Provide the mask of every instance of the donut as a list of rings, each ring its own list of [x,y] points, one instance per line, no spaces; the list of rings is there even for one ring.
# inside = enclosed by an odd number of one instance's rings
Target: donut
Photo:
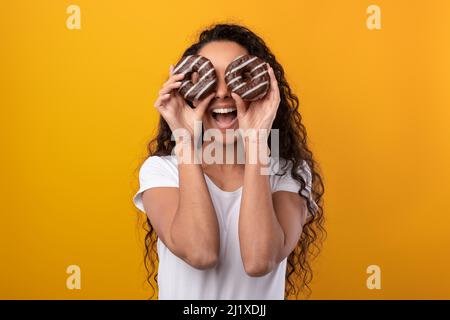
[[[178,87],[178,92],[182,95],[184,99],[191,101],[203,99],[216,89],[217,81],[217,76],[213,65],[209,59],[199,55],[189,55],[184,57],[177,63],[172,72],[172,75],[184,73],[185,75],[179,88]],[[199,77],[197,82],[193,84],[192,77],[194,72],[197,72]]]
[[[227,67],[225,71],[225,80],[228,87],[231,91],[239,95],[243,100],[252,101],[260,99],[264,97],[268,91],[270,86],[270,78],[267,65],[261,58],[251,55],[240,55],[233,60]]]

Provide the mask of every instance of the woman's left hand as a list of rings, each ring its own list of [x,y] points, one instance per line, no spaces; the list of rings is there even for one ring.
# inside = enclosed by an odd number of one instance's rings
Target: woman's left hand
[[[278,84],[272,68],[267,62],[270,79],[270,88],[266,95],[261,99],[251,102],[248,108],[246,108],[245,103],[239,95],[232,93],[231,94],[236,103],[237,112],[237,116],[239,124],[239,128],[244,130],[251,129],[264,129],[268,131],[270,130],[276,115],[280,100],[280,96]]]

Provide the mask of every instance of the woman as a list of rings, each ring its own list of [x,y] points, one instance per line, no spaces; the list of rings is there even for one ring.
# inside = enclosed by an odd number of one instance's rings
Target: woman
[[[140,187],[133,200],[136,206],[147,214],[146,269],[155,269],[154,255],[156,242],[159,261],[157,279],[160,299],[284,299],[293,294],[297,297],[304,288],[309,289],[308,285],[312,277],[310,259],[315,253],[324,231],[322,206],[323,184],[311,152],[307,146],[307,136],[298,111],[298,98],[292,93],[284,77],[284,71],[262,39],[245,27],[232,24],[218,24],[202,32],[198,41],[186,50],[183,55],[197,54],[208,58],[214,66],[218,79],[216,90],[202,101],[185,101],[177,91],[184,75],[172,75],[173,65],[169,69],[169,79],[164,83],[154,104],[161,115],[158,136],[148,144],[149,156],[141,165],[139,175]],[[264,98],[250,103],[230,92],[225,83],[224,72],[229,63],[242,54],[252,54],[268,62],[271,87]],[[193,162],[195,151],[190,154],[184,150],[194,151],[194,123],[201,121],[203,132],[212,129],[220,130],[224,135],[213,143],[226,147],[231,143],[236,155],[240,147],[245,157],[243,163],[219,163]],[[269,156],[269,164],[260,159],[251,163],[247,156],[251,147],[265,155],[270,155],[271,137],[260,136],[240,142],[239,137],[230,141],[225,138],[225,129],[278,130],[280,167],[276,174],[261,174],[263,168],[274,168],[274,159]],[[185,129],[192,139],[171,139],[173,131]],[[205,150],[212,142],[203,137],[200,149]],[[217,116],[217,108],[228,108],[229,114]]]

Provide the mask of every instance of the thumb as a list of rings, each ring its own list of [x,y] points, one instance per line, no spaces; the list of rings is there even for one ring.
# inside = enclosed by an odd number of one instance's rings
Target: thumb
[[[202,100],[199,103],[195,109],[195,112],[202,116],[209,105],[209,104],[211,100],[215,95],[215,92],[212,92]]]
[[[235,100],[237,111],[238,116],[241,116],[245,114],[246,113],[246,109],[245,104],[242,98],[237,94],[233,92],[231,94],[233,99]]]

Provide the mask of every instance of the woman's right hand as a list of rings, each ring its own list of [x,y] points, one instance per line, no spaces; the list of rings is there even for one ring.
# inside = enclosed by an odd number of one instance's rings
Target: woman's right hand
[[[168,124],[172,132],[177,129],[181,129],[182,128],[187,129],[192,138],[194,135],[194,125],[196,121],[202,121],[203,115],[209,104],[210,100],[214,97],[215,93],[214,92],[202,100],[198,102],[195,108],[191,108],[180,94],[178,90],[184,77],[184,73],[172,75],[173,67],[171,64],[169,71],[169,79],[164,83],[162,88],[159,92],[159,95],[154,105]]]

